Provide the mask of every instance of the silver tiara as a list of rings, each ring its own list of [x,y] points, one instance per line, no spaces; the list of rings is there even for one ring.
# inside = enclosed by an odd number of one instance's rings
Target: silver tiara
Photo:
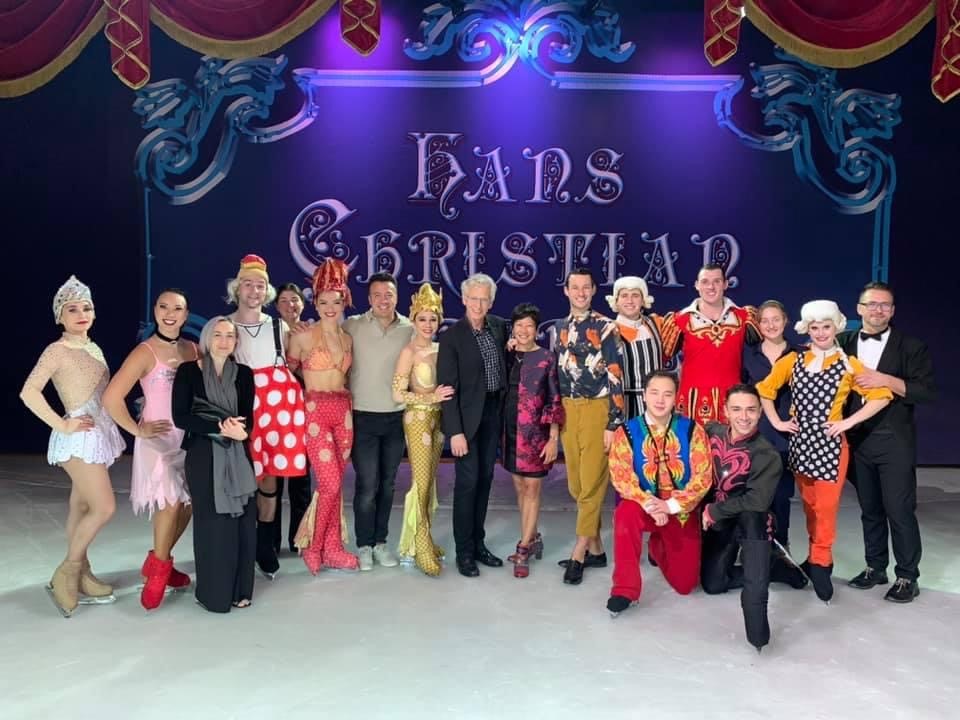
[[[90,288],[79,280],[72,274],[69,279],[60,287],[55,295],[52,306],[55,322],[59,323],[61,319],[61,313],[64,306],[70,302],[85,301],[92,303],[92,296]]]

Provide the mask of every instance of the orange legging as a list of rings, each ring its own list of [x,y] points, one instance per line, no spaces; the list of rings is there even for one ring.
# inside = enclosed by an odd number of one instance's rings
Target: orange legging
[[[818,480],[801,473],[794,473],[801,497],[806,517],[809,540],[809,559],[811,563],[823,566],[831,566],[833,562],[832,553],[832,546],[836,538],[836,520],[843,487],[846,480],[849,457],[849,446],[844,436],[842,442],[837,481]]]

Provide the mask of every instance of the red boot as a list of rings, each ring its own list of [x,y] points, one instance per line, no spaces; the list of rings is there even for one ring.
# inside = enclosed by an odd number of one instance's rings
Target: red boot
[[[171,572],[167,582],[167,586],[175,591],[185,591],[191,584],[191,580],[189,576],[175,568],[171,568]]]
[[[191,585],[191,579],[187,574],[183,573],[175,568],[172,568],[170,576],[166,586],[176,591],[186,590]],[[154,551],[150,549],[141,569],[141,576],[145,578],[149,577],[148,570],[151,562],[151,558],[154,558]]]
[[[147,610],[156,609],[162,603],[173,566],[173,560],[172,556],[166,561],[159,560],[151,551],[145,564],[147,580],[141,592],[141,604]]]

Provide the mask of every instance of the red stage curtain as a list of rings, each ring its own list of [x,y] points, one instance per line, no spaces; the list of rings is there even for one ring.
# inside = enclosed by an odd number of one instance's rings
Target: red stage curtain
[[[715,66],[727,60],[735,54],[738,46],[740,33],[740,24],[742,20],[742,11],[744,0],[705,0],[704,25],[704,52],[711,65]]]
[[[934,95],[944,103],[960,93],[960,0],[938,0],[936,16],[937,20],[937,42],[933,65],[933,75],[931,84]]]
[[[150,80],[150,22],[154,23],[176,41],[199,52],[227,59],[261,55],[272,52],[305,31],[336,4],[337,0],[0,0],[0,98],[25,94],[49,81],[73,60],[96,33],[103,27],[111,48],[111,66],[115,74],[131,88],[140,88]],[[345,40],[365,54],[372,51],[379,40],[381,0],[352,0],[344,3],[343,12],[358,22],[342,20]]]
[[[736,52],[742,16],[739,9],[744,8],[746,19],[788,52],[813,63],[834,68],[854,67],[874,61],[891,53],[908,41],[937,14],[938,28],[932,80],[934,94],[944,102],[960,91],[960,0],[786,0],[705,0],[705,54],[712,65],[720,64]]]
[[[341,0],[341,12],[340,17],[341,35],[348,44],[363,55],[368,55],[378,46],[380,35],[380,0]]]
[[[201,53],[229,59],[262,55],[274,51],[307,30],[335,4],[336,0],[133,0],[131,4],[137,3],[149,8],[149,19],[177,42]],[[135,88],[142,86],[146,81],[139,82],[135,73],[129,76],[120,75],[122,81]],[[149,46],[146,50],[146,63],[149,67]],[[142,26],[146,36],[146,18]],[[116,51],[117,47],[114,43],[111,51]]]
[[[104,25],[105,9],[101,0],[0,0],[0,97],[12,97],[26,93],[46,83],[74,60],[86,45]]]

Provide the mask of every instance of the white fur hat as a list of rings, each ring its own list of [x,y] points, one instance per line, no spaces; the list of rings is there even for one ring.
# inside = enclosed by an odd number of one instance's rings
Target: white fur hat
[[[804,304],[801,309],[801,319],[795,324],[794,329],[801,334],[807,334],[809,330],[809,323],[820,322],[829,320],[833,322],[838,332],[842,332],[846,326],[846,318],[835,301],[829,300],[813,300]]]
[[[617,305],[617,299],[621,291],[627,289],[637,289],[641,291],[644,299],[643,304],[645,308],[649,309],[652,305],[655,298],[648,293],[648,286],[643,278],[636,276],[622,276],[615,281],[612,294],[604,296],[613,312],[618,312]]]

